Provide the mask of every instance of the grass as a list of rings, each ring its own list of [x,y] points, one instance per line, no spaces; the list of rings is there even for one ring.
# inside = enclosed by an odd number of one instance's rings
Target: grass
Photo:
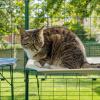
[[[44,75],[40,75],[39,78],[39,92],[41,100],[100,100],[100,76],[75,76],[57,75],[48,75],[47,78],[48,79],[42,80],[44,77]],[[14,74],[14,90],[15,100],[25,100],[25,90],[24,75],[22,71],[15,71]],[[35,77],[36,76],[30,75],[29,88],[29,100],[39,100],[37,85],[37,81]],[[1,81],[1,90],[0,94],[1,96],[0,100],[11,100],[10,89],[10,87],[8,83],[4,80],[5,81]],[[10,82],[9,76],[9,72],[7,71],[5,71],[4,74],[8,79]],[[95,77],[98,79],[93,81],[92,78]]]

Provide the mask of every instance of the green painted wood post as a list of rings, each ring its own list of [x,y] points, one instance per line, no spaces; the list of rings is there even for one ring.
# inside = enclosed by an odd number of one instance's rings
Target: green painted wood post
[[[26,30],[29,29],[29,0],[25,0],[25,28]]]
[[[29,100],[29,70],[26,70],[25,81],[25,100]]]
[[[25,52],[24,54],[24,68],[25,82],[25,100],[29,100],[28,94],[29,90],[28,92],[29,88],[29,87],[28,83],[29,81],[28,77],[28,73],[25,69],[25,66],[27,62],[28,58]],[[25,29],[28,30],[29,28],[29,0],[25,0]]]
[[[29,0],[25,0],[25,29],[28,30],[29,28]],[[24,61],[24,67],[26,64],[28,59],[26,54],[25,52]]]

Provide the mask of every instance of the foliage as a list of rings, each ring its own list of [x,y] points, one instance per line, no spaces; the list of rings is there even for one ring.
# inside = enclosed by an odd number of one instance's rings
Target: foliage
[[[33,19],[33,23],[36,23],[32,25],[37,28],[37,27],[42,26],[40,25],[46,22],[47,22],[48,18],[51,18],[52,20],[52,18],[57,16],[61,14],[58,12],[62,10],[60,9],[63,4],[63,0],[43,0],[45,1],[41,2],[41,4],[37,3],[34,3],[35,6],[31,5],[33,8],[30,9],[34,9],[34,15],[30,15],[35,17],[34,21]],[[40,8],[42,9],[39,9]]]
[[[66,16],[66,18],[72,16],[70,17],[74,17],[74,20],[77,20],[76,16],[77,17],[78,15],[78,20],[81,24],[82,23],[84,18],[91,16],[91,15],[94,10],[99,11],[97,10],[96,10],[98,5],[99,5],[99,0],[68,0],[70,1],[66,0],[44,0],[43,2],[39,3],[35,3],[32,5],[30,5],[34,7],[29,10],[34,9],[35,9],[34,11],[34,15],[30,15],[33,16],[35,16],[35,20],[34,18],[33,23],[36,23],[32,25],[34,26],[35,24],[35,28],[36,27],[40,26],[40,23],[44,23],[47,22],[48,18],[51,18],[51,20],[54,19],[59,18],[57,17],[64,19]],[[33,6],[34,5],[36,6]]]
[[[1,7],[0,10],[0,33],[3,34],[8,34],[12,32],[12,24],[14,19],[13,18],[14,14],[15,14],[13,9],[15,9],[14,1],[10,0],[3,0],[2,2],[6,3],[5,4],[2,9]],[[1,1],[2,0],[0,0],[0,1]]]
[[[100,4],[99,0],[43,0],[39,1],[35,0],[30,0],[29,12],[30,14],[30,28],[37,28],[45,24],[48,26],[55,25],[60,25],[60,22],[62,25],[66,25],[77,33],[85,34],[84,28],[83,25],[83,21],[84,19],[89,17],[95,13],[95,16],[99,16],[100,14]],[[3,7],[6,9],[1,9],[0,7],[0,35],[8,34],[16,32],[16,25],[22,24],[23,25],[24,25],[24,21],[25,15],[24,16],[25,10],[24,12],[25,5],[24,0],[3,0],[5,2],[6,6]],[[96,21],[97,21],[96,17],[94,21],[95,25],[96,26],[97,26]],[[1,0],[0,1],[3,1]]]

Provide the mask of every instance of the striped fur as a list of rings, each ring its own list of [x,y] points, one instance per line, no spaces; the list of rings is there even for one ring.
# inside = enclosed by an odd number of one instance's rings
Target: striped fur
[[[79,38],[71,31],[62,27],[52,27],[54,28],[40,29],[25,31],[21,32],[21,43],[24,49],[27,51],[28,57],[31,57],[31,59],[35,59],[36,61],[40,62],[40,63],[43,67],[45,64],[51,66],[56,66],[56,68],[60,68],[58,67],[65,68],[70,68],[68,69],[77,68],[81,68],[82,66],[86,61],[86,57],[85,50],[84,46]],[[32,52],[28,52],[28,50],[30,51]]]

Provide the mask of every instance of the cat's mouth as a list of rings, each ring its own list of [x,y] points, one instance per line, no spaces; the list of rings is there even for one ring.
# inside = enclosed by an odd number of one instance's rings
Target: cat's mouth
[[[22,45],[28,45],[28,43],[22,43]]]
[[[22,45],[21,43],[22,47],[27,48],[29,48],[29,44],[27,43],[22,43]]]
[[[20,43],[24,46],[28,46],[30,44],[28,43],[24,43],[26,42],[22,43],[24,42]]]

